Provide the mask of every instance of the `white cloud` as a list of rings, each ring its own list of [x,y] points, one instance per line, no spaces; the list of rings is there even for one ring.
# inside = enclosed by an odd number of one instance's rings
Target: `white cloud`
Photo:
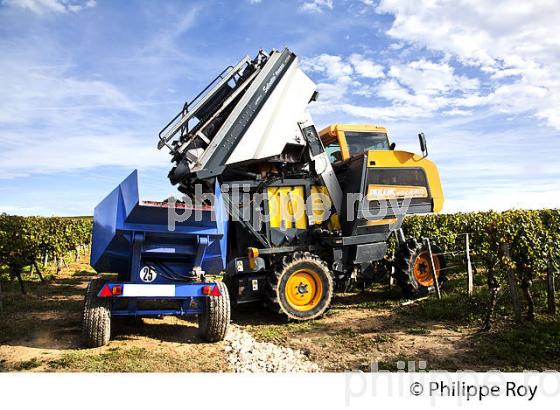
[[[348,57],[324,54],[307,60],[304,69],[319,74],[320,103],[313,110],[318,113],[334,112],[338,109],[351,115],[369,118],[373,115],[389,119],[404,116],[421,118],[440,113],[448,117],[469,115],[473,109],[484,109],[493,114],[532,115],[552,127],[560,128],[560,63],[554,50],[560,47],[560,35],[550,31],[550,19],[542,18],[533,26],[542,26],[538,33],[547,32],[550,37],[539,42],[531,30],[524,32],[503,28],[499,18],[481,19],[490,27],[477,27],[466,12],[467,23],[461,32],[462,18],[453,7],[443,7],[438,3],[424,3],[418,15],[413,14],[416,8],[396,0],[382,2],[377,10],[386,12],[391,8],[397,17],[388,33],[402,41],[436,49],[445,53],[443,57],[429,59],[425,57],[406,61],[403,56],[393,60],[387,68],[358,54],[353,54]],[[505,16],[511,23],[521,16],[530,17],[524,13],[536,11],[531,7],[519,7],[512,17]],[[371,107],[363,100],[360,105],[350,100],[352,95],[373,98]],[[501,46],[499,38],[502,28],[510,38],[511,46]],[[379,108],[379,100],[372,97],[382,97],[390,103]],[[459,45],[454,42],[454,34],[458,30]],[[428,17],[436,19],[441,14],[443,21],[431,21]],[[496,37],[497,49],[493,48],[492,36]],[[457,74],[458,68],[470,74]],[[559,43],[557,48],[549,47],[554,42]],[[450,27],[457,22],[458,28]]]
[[[479,89],[479,83],[478,79],[455,75],[454,70],[448,63],[442,62],[436,63],[425,59],[421,59],[407,64],[397,64],[390,67],[389,76],[396,78],[402,84],[412,89],[418,95],[426,95],[430,96],[447,93],[451,91],[471,92]]]
[[[139,168],[166,166],[166,159],[163,153],[155,149],[155,144],[138,144],[146,136],[119,133],[115,134],[87,134],[61,135],[52,131],[47,133],[42,133],[40,138],[24,138],[2,134],[2,144],[10,149],[0,150],[0,179],[7,179],[35,174],[47,174],[61,172],[67,172],[110,165],[114,165],[132,169]],[[129,155],[132,148],[135,155]]]
[[[2,94],[0,101],[0,147],[0,179],[20,177],[35,174],[66,172],[100,166],[115,165],[127,167],[149,167],[164,163],[152,144],[138,143],[146,139],[147,135],[138,135],[133,120],[126,126],[117,127],[114,122],[117,117],[123,120],[127,118],[137,119],[145,115],[142,109],[117,87],[106,81],[75,78],[67,74],[67,66],[34,66],[23,60],[4,60],[0,65],[0,77],[3,83]],[[26,71],[17,70],[22,66],[28,67]],[[135,155],[129,155],[132,146]]]
[[[326,10],[333,10],[333,0],[311,0],[309,1],[304,1],[299,8],[299,11],[304,12],[321,14]]]
[[[45,207],[39,206],[25,206],[6,204],[0,204],[0,213],[6,213],[10,215],[22,215],[26,216],[43,215],[48,215],[51,213],[49,209]]]
[[[377,78],[383,78],[385,75],[383,66],[372,61],[366,59],[362,56],[358,54],[352,54],[349,59],[357,74],[363,77],[376,79]]]
[[[421,117],[427,117],[440,110],[449,115],[465,115],[466,111],[458,108],[490,103],[488,99],[483,98],[477,93],[480,86],[478,79],[456,74],[454,68],[444,61],[437,62],[421,59],[405,63],[393,63],[386,72],[385,67],[358,54],[353,54],[348,57],[324,54],[303,60],[303,69],[320,77],[318,84],[320,95],[319,103],[312,108],[314,112],[322,114],[339,110],[358,117],[381,119]],[[386,100],[383,107],[375,106],[359,105],[352,101],[352,94],[372,99],[372,103],[378,104],[383,102],[379,97]]]
[[[305,59],[302,62],[302,68],[305,70],[323,73],[328,79],[337,82],[348,82],[353,81],[351,77],[354,72],[351,64],[345,61],[342,57],[337,55],[322,54],[313,58]]]
[[[197,4],[192,6],[185,12],[173,17],[172,24],[166,24],[162,26],[161,30],[155,33],[142,52],[145,57],[156,61],[160,61],[170,59],[188,61],[189,57],[185,50],[184,44],[180,44],[178,40],[196,24],[201,10],[201,6]]]
[[[130,50],[134,64],[139,66],[129,71],[126,61],[109,61],[105,72],[86,68],[89,60],[68,50],[65,45],[53,40],[54,36],[41,37],[30,35],[23,38],[0,38],[0,49],[5,57],[0,59],[0,179],[11,179],[40,174],[60,174],[62,180],[76,171],[119,167],[146,169],[156,168],[164,177],[169,166],[168,153],[156,150],[155,137],[158,126],[182,104],[182,100],[166,101],[152,95],[152,90],[168,90],[175,72],[169,61],[177,62],[179,55],[174,51],[180,49],[179,40],[193,25],[200,7],[194,5],[186,12],[180,13],[172,25],[166,20],[149,40],[146,46]],[[113,67],[126,73],[145,74],[139,80],[129,81],[120,74],[112,75]],[[152,78],[144,78],[146,73],[152,73],[157,68],[159,72]],[[160,109],[156,104],[169,105],[169,109]],[[70,7],[78,3],[63,2]],[[138,84],[127,89],[131,82]],[[182,66],[181,71],[183,75],[186,68]]]
[[[502,211],[510,209],[533,209],[560,208],[560,200],[551,195],[547,189],[557,189],[557,186],[551,187],[545,187],[541,186],[523,191],[521,196],[519,186],[511,186],[501,187],[497,186],[482,190],[476,191],[469,195],[460,196],[446,199],[444,206],[443,212],[448,213],[492,210],[497,211]]]
[[[24,9],[40,15],[51,13],[57,13],[78,12],[88,8],[96,7],[96,0],[4,0],[4,4],[14,7]]]
[[[308,72],[313,72],[318,74],[325,79],[317,84],[320,95],[320,101],[325,102],[339,99],[345,95],[353,84],[359,84],[353,78],[354,70],[351,64],[340,56],[326,54],[322,54],[315,57],[302,59],[301,65],[304,70]]]
[[[345,103],[340,105],[339,108],[344,112],[354,117],[367,119],[369,121],[377,123],[382,120],[417,117],[425,117],[430,114],[418,106],[412,105],[377,106],[376,107],[366,106],[362,106],[354,104]]]
[[[5,59],[0,62],[0,76],[2,80],[2,97],[0,101],[0,121],[3,125],[28,124],[58,125],[87,120],[87,114],[97,108],[137,111],[136,105],[121,91],[115,86],[107,82],[96,79],[81,79],[75,78],[66,73],[70,66],[48,66],[36,65],[25,59]],[[22,66],[27,68],[21,71]]]
[[[471,111],[460,109],[455,108],[444,112],[443,114],[447,116],[467,116],[472,115],[472,111]]]
[[[560,45],[560,31],[557,26],[560,19],[560,7],[556,0],[513,1],[507,0],[493,1],[490,7],[486,1],[478,0],[442,1],[438,2],[430,1],[382,0],[377,8],[378,13],[390,13],[396,18],[387,34],[393,38],[430,49],[443,52],[456,58],[467,66],[476,67],[485,72],[490,73],[493,80],[506,79],[514,84],[493,84],[495,89],[485,102],[495,104],[502,112],[507,110],[515,114],[530,114],[544,121],[550,126],[560,129],[560,64],[558,56]],[[518,95],[513,95],[512,90],[519,91]]]

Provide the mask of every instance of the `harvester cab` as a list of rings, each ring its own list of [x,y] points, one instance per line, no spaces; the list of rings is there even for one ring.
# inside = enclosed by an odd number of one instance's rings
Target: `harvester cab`
[[[179,232],[170,232],[161,219],[161,210],[143,207],[135,195],[133,201],[127,200],[136,188],[126,181],[95,210],[93,244],[94,266],[119,273],[119,282],[107,291],[132,289],[142,295],[167,296],[180,304],[162,313],[174,315],[198,314],[209,319],[201,324],[207,339],[223,337],[226,317],[213,316],[215,312],[226,312],[222,302],[230,295],[232,303],[262,302],[272,310],[299,321],[320,317],[328,308],[335,289],[348,290],[358,282],[367,283],[372,280],[375,265],[386,257],[388,239],[394,232],[399,240],[393,262],[395,279],[406,294],[414,295],[426,294],[444,281],[445,261],[434,245],[434,263],[426,263],[428,251],[417,239],[406,239],[400,227],[405,214],[437,212],[442,208],[443,196],[437,168],[426,156],[395,150],[386,129],[378,126],[339,124],[317,131],[307,108],[317,97],[316,85],[300,68],[297,56],[288,49],[258,52],[255,58],[246,57],[225,69],[191,101],[187,102],[159,134],[158,149],[168,148],[171,156],[170,182],[185,194],[184,201],[220,217],[202,228],[197,220],[179,215],[165,203],[156,206],[166,210],[168,224],[180,219]],[[124,300],[118,312],[123,315],[157,314],[152,311],[137,310],[135,297],[119,295]],[[209,282],[199,272],[223,275],[223,282]],[[154,283],[143,281],[141,272],[147,273],[159,279]],[[196,203],[197,199],[213,194],[213,199]],[[219,325],[219,337],[207,330]],[[217,288],[220,296],[202,293]],[[109,306],[117,310],[117,302]]]
[[[360,124],[333,124],[320,131],[319,135],[339,180],[348,179],[346,173],[349,161],[359,161],[363,157],[367,168],[373,168],[369,171],[365,169],[365,173],[376,174],[372,179],[380,182],[373,184],[368,184],[366,194],[370,199],[374,199],[378,193],[389,199],[393,197],[398,198],[407,196],[411,199],[424,197],[425,201],[413,201],[416,207],[421,202],[425,202],[424,209],[412,209],[407,213],[440,212],[443,205],[443,194],[437,168],[433,162],[427,159],[427,146],[425,137],[423,133],[419,134],[422,156],[404,151],[396,150],[396,144],[390,142],[387,129],[376,125]]]
[[[351,156],[362,154],[371,150],[389,150],[394,149],[395,145],[390,143],[386,128],[373,125],[335,124],[327,127],[320,131],[319,135],[324,146],[330,158],[333,163],[350,159]]]

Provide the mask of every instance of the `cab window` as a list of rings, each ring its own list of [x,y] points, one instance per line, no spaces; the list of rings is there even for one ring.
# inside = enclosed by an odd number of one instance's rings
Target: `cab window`
[[[338,142],[334,142],[325,147],[325,150],[331,163],[342,160],[342,155],[341,148]]]
[[[350,155],[361,153],[371,150],[389,150],[390,148],[388,137],[386,133],[376,132],[359,132],[345,131],[345,137],[347,142]]]

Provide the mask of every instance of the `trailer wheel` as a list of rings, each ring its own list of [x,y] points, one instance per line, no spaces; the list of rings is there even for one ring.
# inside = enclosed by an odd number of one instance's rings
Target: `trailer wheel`
[[[205,299],[203,313],[199,315],[199,333],[202,338],[209,342],[217,342],[223,340],[226,334],[230,319],[231,312],[230,309],[230,300],[228,290],[226,286],[223,282],[217,282],[216,285],[220,291],[221,296],[210,296]]]
[[[111,324],[111,298],[101,298],[97,296],[105,282],[103,279],[94,279],[88,285],[84,301],[82,321],[82,334],[83,344],[87,347],[99,347],[107,344],[110,340]]]
[[[285,260],[280,270],[269,276],[267,293],[269,306],[274,312],[287,315],[290,319],[303,320],[309,320],[321,316],[329,308],[334,289],[332,276],[325,262],[315,255],[306,252],[294,254],[293,258]]]
[[[431,265],[429,259],[429,253],[427,248],[415,239],[409,239],[400,246],[395,256],[395,279],[405,295],[409,297],[415,297],[424,296],[435,291],[434,283]],[[436,245],[432,244],[432,251],[434,258],[434,265],[439,285],[441,287],[445,280],[445,272],[446,262],[441,248]]]

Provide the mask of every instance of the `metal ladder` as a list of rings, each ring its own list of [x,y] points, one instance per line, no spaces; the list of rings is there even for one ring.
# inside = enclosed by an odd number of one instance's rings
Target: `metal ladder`
[[[228,66],[217,76],[192,100],[184,104],[183,108],[159,133],[158,150],[167,146],[172,155],[178,154],[182,154],[195,138],[200,138],[199,142],[203,147],[208,146],[210,140],[203,132],[204,128],[214,119],[245,90],[269,56],[261,49],[258,55],[253,61],[248,55],[240,61],[234,66]],[[196,116],[201,109],[214,98],[220,98],[219,92],[225,90],[225,87],[230,87],[232,91],[227,96],[224,100],[219,103],[219,108],[202,124],[195,124],[197,131],[194,135],[189,135],[189,121],[195,119],[202,120]],[[245,79],[241,85],[238,84],[246,69],[252,65],[256,68],[249,78]],[[192,161],[196,158],[187,158]],[[175,138],[178,133],[180,138]]]

